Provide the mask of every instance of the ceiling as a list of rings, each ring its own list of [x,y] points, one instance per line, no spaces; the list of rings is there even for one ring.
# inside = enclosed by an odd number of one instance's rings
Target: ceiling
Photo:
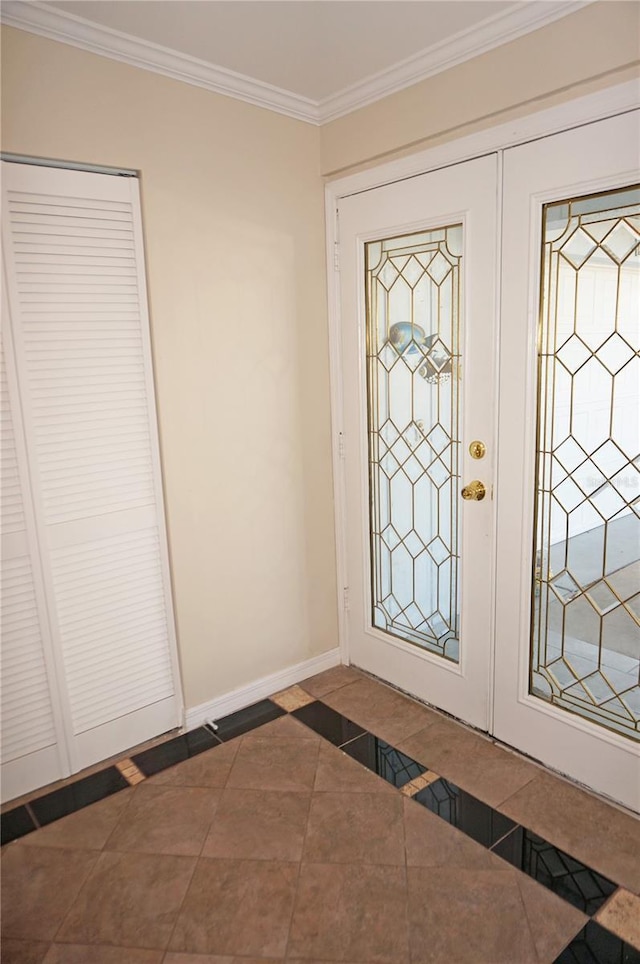
[[[570,13],[585,4],[560,0],[320,0],[110,0],[54,0],[50,2],[5,1],[2,5],[2,21],[122,60],[249,100],[316,123],[331,119]]]

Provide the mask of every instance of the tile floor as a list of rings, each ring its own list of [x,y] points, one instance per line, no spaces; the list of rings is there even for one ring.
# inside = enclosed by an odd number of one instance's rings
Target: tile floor
[[[153,746],[117,764],[8,810],[3,817],[2,901],[2,962],[9,964],[252,964],[263,962],[367,964],[640,964],[640,821],[356,670],[339,666],[222,721],[215,732],[206,727]]]

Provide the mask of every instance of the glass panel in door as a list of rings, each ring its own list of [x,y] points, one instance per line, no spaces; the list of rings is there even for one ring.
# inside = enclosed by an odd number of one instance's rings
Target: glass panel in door
[[[375,627],[456,663],[459,658],[459,586],[458,504],[460,411],[459,386],[462,224],[456,224],[429,231],[369,242],[365,246],[367,314],[367,363],[370,537],[372,622]]]
[[[634,187],[545,205],[543,209],[543,251],[539,363],[538,466],[530,687],[531,694],[636,740],[640,739],[640,349],[640,188]]]

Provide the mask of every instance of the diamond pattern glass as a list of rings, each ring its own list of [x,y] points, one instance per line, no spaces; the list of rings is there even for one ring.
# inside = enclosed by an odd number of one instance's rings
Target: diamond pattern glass
[[[372,623],[375,627],[455,662],[459,661],[458,628],[458,530],[457,509],[460,405],[459,400],[460,320],[462,224],[366,244],[368,433],[369,443],[371,586]]]
[[[640,379],[640,187],[633,187],[544,206],[543,233],[537,450],[538,478],[535,513],[536,551],[534,563],[530,693],[635,740],[640,740],[640,617],[636,601],[640,584]]]

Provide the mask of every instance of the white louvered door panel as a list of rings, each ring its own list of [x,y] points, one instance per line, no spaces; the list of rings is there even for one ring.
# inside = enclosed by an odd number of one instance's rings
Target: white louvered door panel
[[[65,750],[59,746],[60,714],[55,712],[56,688],[51,686],[52,660],[45,657],[45,647],[49,641],[45,607],[41,581],[38,577],[38,553],[33,554],[28,532],[32,526],[24,454],[21,443],[20,407],[15,397],[15,379],[8,376],[4,337],[0,341],[0,409],[1,431],[0,516],[1,554],[0,589],[1,663],[1,780],[3,800],[12,798],[69,773]]]
[[[76,770],[179,724],[180,706],[156,427],[137,179],[5,163],[3,201],[11,309],[39,524],[44,548],[49,606],[68,696],[73,765]]]

